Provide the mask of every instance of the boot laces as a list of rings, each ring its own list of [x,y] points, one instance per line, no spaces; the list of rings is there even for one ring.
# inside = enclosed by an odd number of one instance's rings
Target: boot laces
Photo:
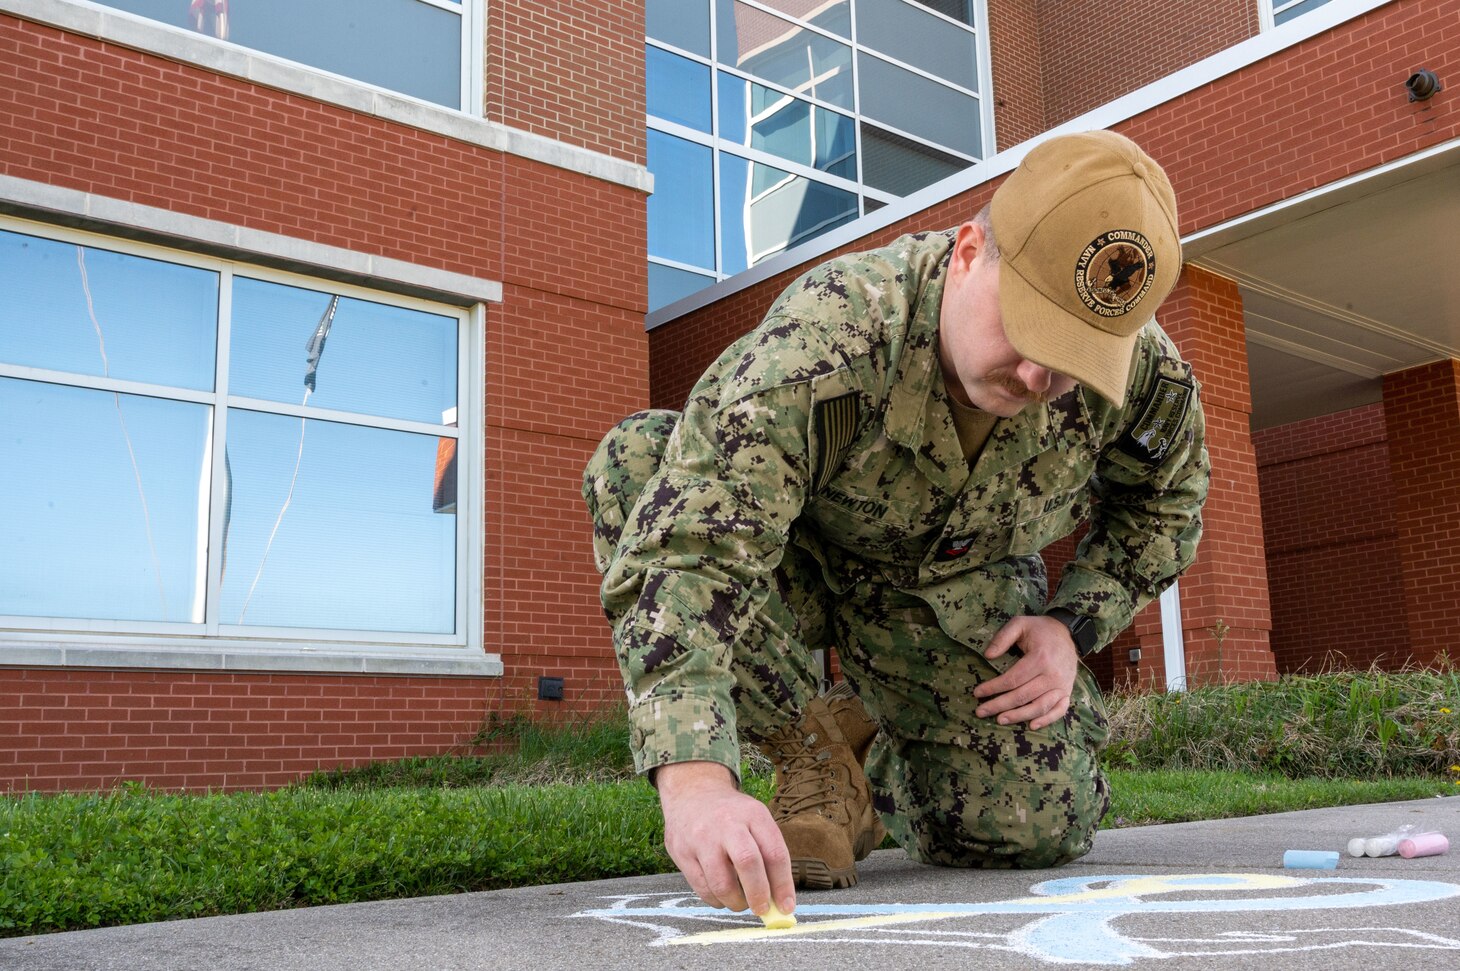
[[[775,752],[775,762],[780,772],[780,784],[773,803],[774,817],[778,820],[833,804],[837,801],[835,778],[830,761],[832,753],[829,749],[816,750],[812,748],[819,736],[815,732],[805,735],[793,735],[770,742]]]

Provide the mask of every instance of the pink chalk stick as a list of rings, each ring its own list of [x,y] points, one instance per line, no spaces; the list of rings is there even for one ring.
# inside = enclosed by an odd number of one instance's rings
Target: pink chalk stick
[[[1449,843],[1446,837],[1440,833],[1424,833],[1399,841],[1398,848],[1399,855],[1405,859],[1446,854],[1449,849]]]

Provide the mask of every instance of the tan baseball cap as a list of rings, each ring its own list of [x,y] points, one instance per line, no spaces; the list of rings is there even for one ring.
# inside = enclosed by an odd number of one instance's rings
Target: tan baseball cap
[[[1130,139],[1106,130],[1054,137],[1034,148],[993,195],[992,226],[1001,255],[1000,304],[1007,337],[1024,358],[1080,381],[1117,406],[1123,404],[1137,335],[1175,284],[1182,263],[1174,193],[1164,171]]]

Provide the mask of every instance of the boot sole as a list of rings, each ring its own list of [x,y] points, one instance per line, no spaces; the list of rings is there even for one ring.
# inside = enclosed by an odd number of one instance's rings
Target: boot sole
[[[795,887],[806,889],[839,889],[857,886],[858,878],[855,866],[842,869],[832,869],[821,859],[793,859],[791,862]],[[874,817],[875,825],[865,829],[859,834],[854,850],[854,859],[858,861],[864,859],[881,844],[887,833],[879,818]]]
[[[791,863],[795,887],[804,889],[823,890],[853,887],[858,883],[855,866],[843,869],[831,869],[824,861],[817,859],[793,859]]]

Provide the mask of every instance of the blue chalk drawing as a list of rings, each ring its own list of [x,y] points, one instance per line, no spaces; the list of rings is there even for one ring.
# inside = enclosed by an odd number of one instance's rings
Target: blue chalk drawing
[[[1123,966],[1145,959],[1192,955],[1255,954],[1362,946],[1460,950],[1460,940],[1424,931],[1387,927],[1325,927],[1257,934],[1234,930],[1203,939],[1134,938],[1114,926],[1120,918],[1143,915],[1326,911],[1424,904],[1460,896],[1460,885],[1443,882],[1378,878],[1303,878],[1274,874],[1086,875],[1045,881],[1033,886],[1029,897],[974,903],[800,904],[795,929],[768,931],[751,915],[711,908],[684,894],[634,895],[607,898],[612,905],[571,915],[642,927],[654,931],[653,945],[711,945],[760,942],[787,944],[865,943],[984,948],[1015,952],[1052,963]],[[1010,933],[943,929],[994,915],[1026,915],[1035,919]],[[1193,899],[1194,893],[1223,894]]]

